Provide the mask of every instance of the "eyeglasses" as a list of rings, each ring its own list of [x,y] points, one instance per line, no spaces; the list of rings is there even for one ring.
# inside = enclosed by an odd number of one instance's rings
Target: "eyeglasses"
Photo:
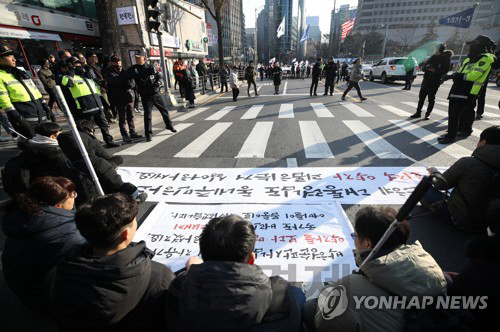
[[[358,236],[358,234],[354,232],[350,234],[353,240],[355,240]]]

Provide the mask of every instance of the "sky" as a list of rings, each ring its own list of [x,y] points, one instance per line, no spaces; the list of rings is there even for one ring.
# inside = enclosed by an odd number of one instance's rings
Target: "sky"
[[[334,5],[334,0],[305,0],[306,16],[320,16],[320,29],[323,34],[329,33],[330,27],[331,15]],[[255,8],[258,8],[259,13],[263,8],[259,8],[265,4],[265,0],[243,0],[243,8],[245,16],[245,28],[255,28]],[[336,8],[338,9],[340,5],[348,4],[352,7],[357,7],[358,0],[336,0]],[[293,0],[294,4],[294,17],[298,9],[298,0]]]

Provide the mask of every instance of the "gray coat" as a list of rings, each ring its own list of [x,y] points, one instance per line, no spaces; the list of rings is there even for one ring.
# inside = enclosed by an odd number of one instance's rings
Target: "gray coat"
[[[500,169],[500,145],[488,145],[477,148],[470,157],[463,157],[456,162],[446,171],[442,174],[446,181],[439,180],[435,183],[435,187],[441,190],[454,188],[448,202],[448,207],[456,225],[458,227],[468,231],[484,231],[486,228],[485,216],[487,199],[486,201],[485,192],[492,174],[493,168]]]
[[[342,278],[336,283],[323,289],[318,300],[318,306],[315,318],[315,324],[318,332],[384,332],[389,331],[394,332],[403,331],[405,323],[403,309],[389,309],[385,310],[369,309],[362,305],[357,309],[354,296],[360,297],[365,296],[386,297],[394,295],[399,296],[435,296],[443,294],[446,290],[446,281],[442,271],[431,255],[427,253],[418,241],[414,244],[401,246],[392,251],[369,262],[363,270],[364,274],[352,274]],[[338,292],[332,292],[332,287],[341,285],[346,290],[338,307],[346,308],[344,313],[330,319],[328,314],[331,304],[336,302],[331,297],[336,297]],[[358,262],[361,256],[366,257],[367,252],[362,253],[356,252]],[[374,301],[368,301],[370,305]]]
[[[352,72],[351,73],[350,77],[350,81],[354,82],[358,82],[363,79],[362,69],[362,65],[360,64],[353,64]]]

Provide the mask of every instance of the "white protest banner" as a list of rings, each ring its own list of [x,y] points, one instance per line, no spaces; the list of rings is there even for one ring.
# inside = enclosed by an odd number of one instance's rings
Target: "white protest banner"
[[[184,203],[263,203],[278,204],[329,203],[335,200],[343,204],[403,204],[412,192],[423,176],[429,174],[424,167],[338,167],[312,168],[207,168],[148,168],[122,167],[118,171],[124,181],[133,183],[142,191],[148,193],[148,201]]]
[[[320,282],[337,280],[343,276],[351,273],[355,266],[352,250],[354,246],[351,236],[353,229],[340,204],[306,205],[227,204],[221,205],[187,205],[159,203],[140,227],[135,237],[135,241],[144,240],[149,248],[155,252],[154,260],[166,265],[174,271],[182,269],[189,257],[199,255],[199,237],[204,227],[212,218],[235,214],[239,215],[252,222],[257,236],[255,248],[256,262],[269,276],[279,275],[289,281]]]

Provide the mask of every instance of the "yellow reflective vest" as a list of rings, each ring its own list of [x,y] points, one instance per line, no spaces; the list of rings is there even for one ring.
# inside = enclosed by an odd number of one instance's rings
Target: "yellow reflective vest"
[[[100,90],[97,84],[92,79],[88,79],[81,76],[75,74],[74,76],[68,75],[64,75],[62,79],[61,84],[69,89],[76,105],[78,111],[79,111],[84,115],[93,114],[99,112],[104,109],[100,99]]]
[[[475,62],[471,62],[471,58],[466,58],[457,72],[463,74],[463,80],[455,84],[461,85],[450,91],[450,98],[466,99],[470,96],[477,96],[481,90],[482,86],[488,78],[492,68],[492,66],[495,61],[494,55],[490,53],[485,53],[480,55],[480,58]]]
[[[16,68],[4,68],[0,68],[0,108],[8,112],[12,112],[16,111],[25,120],[31,122],[38,122],[46,119],[42,104],[45,103],[40,92],[31,79],[25,73],[19,79],[11,72],[20,70]]]

